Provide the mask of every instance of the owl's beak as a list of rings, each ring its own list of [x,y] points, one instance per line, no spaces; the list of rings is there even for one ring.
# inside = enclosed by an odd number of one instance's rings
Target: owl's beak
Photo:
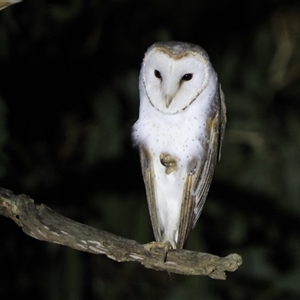
[[[168,108],[171,103],[173,99],[173,96],[171,95],[165,95],[165,99],[166,107]]]
[[[179,83],[174,80],[173,81],[172,74],[171,72],[168,77],[167,75],[163,82],[163,95],[165,102],[166,108],[169,108],[170,105],[174,99],[177,93],[179,88],[178,84]]]

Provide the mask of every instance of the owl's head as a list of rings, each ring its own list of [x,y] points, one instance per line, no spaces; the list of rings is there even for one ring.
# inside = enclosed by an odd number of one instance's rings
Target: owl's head
[[[195,101],[208,85],[209,79],[212,74],[216,77],[215,73],[210,63],[207,53],[199,46],[187,43],[179,42],[166,42],[162,43],[157,43],[151,46],[146,53],[143,62],[140,77],[140,88],[144,88],[149,101],[156,109],[165,113],[172,114],[176,113],[185,109],[194,101]]]

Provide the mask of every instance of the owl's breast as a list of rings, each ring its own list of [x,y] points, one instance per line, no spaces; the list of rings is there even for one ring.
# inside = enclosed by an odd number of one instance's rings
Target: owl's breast
[[[158,156],[162,153],[166,153],[184,160],[190,160],[191,158],[198,157],[204,152],[207,146],[208,139],[207,122],[207,118],[205,114],[188,114],[188,112],[174,115],[165,115],[160,112],[156,112],[156,115],[147,116],[145,115],[137,121],[133,129],[133,137],[137,144],[143,144],[154,156]]]

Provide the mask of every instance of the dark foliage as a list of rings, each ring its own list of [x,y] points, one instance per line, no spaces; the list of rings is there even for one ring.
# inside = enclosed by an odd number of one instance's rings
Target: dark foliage
[[[24,193],[69,217],[105,230],[146,243],[153,239],[140,169],[138,153],[131,143],[131,128],[138,115],[138,73],[144,52],[153,42],[167,40],[180,40],[199,44],[206,49],[219,76],[226,98],[228,113],[228,122],[222,154],[203,213],[188,242],[187,248],[224,256],[235,251],[242,255],[244,264],[223,283],[208,278],[177,276],[174,284],[170,282],[167,274],[146,270],[137,264],[129,263],[119,264],[103,256],[94,256],[55,245],[39,242],[26,236],[9,220],[0,218],[1,253],[0,298],[5,299],[157,299],[227,299],[234,300],[257,299],[300,299],[300,101],[300,4],[296,1],[204,1],[71,0],[67,1],[25,0],[0,12],[0,172],[1,186],[17,193]]]

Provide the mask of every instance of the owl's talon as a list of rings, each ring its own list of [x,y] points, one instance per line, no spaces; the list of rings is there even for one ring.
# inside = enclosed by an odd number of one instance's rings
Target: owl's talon
[[[177,162],[177,158],[174,156],[169,155],[171,154],[161,153],[159,158],[161,163],[166,169],[166,174],[169,174],[178,169]]]
[[[145,245],[148,245],[146,244],[145,243],[144,248],[145,254],[149,259],[151,257],[151,253],[150,252],[148,248],[147,250],[147,246],[146,248]]]
[[[151,256],[151,251],[155,251],[155,249],[163,249],[163,262],[166,262],[168,253],[172,248],[171,244],[168,242],[156,242],[154,241],[143,245],[145,250],[146,250],[147,256]]]

